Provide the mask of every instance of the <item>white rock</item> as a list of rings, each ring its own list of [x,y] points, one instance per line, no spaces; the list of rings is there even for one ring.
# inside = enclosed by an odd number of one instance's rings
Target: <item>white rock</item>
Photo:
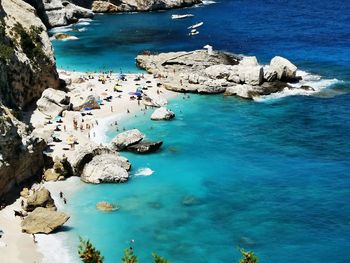
[[[164,98],[158,95],[151,92],[144,92],[142,101],[144,105],[148,106],[161,107],[165,106],[167,104],[167,100]]]
[[[239,84],[237,85],[228,87],[225,92],[225,95],[228,96],[238,96],[240,97],[249,99],[252,98],[250,92],[255,90],[255,88],[253,86],[245,84],[241,85]]]
[[[103,155],[98,155],[94,157],[90,162],[86,164],[83,171],[81,175],[81,180],[88,183],[92,183],[96,184],[103,183],[118,183],[127,181],[129,176],[127,170],[119,166],[119,160],[117,155],[111,154],[101,154]]]
[[[162,107],[157,109],[156,109],[151,116],[151,120],[169,120],[175,117],[175,113],[171,111],[164,107]]]
[[[116,136],[112,141],[112,148],[113,148],[119,151],[124,149],[129,146],[137,143],[141,141],[145,136],[140,131],[136,129],[132,129],[121,133]]]
[[[259,66],[239,66],[238,69],[238,73],[240,80],[241,83],[243,83],[251,85],[260,85],[263,81],[264,76],[263,67]]]
[[[70,99],[64,91],[57,90],[50,88],[45,90],[42,94],[41,98],[37,101],[37,104],[38,110],[44,114],[53,118],[61,114],[63,110],[65,110],[69,108]]]
[[[212,79],[225,79],[229,77],[231,73],[232,69],[232,66],[228,65],[220,64],[218,65],[214,65],[209,67],[204,70],[205,74]]]
[[[272,72],[276,72],[277,76],[277,79],[282,80],[287,80],[294,79],[296,76],[297,67],[288,60],[282,57],[278,56],[275,56],[271,61],[269,70]]]
[[[248,66],[252,67],[253,66],[257,66],[259,65],[256,57],[254,56],[246,56],[244,57],[243,57],[241,61],[240,60],[239,65],[244,66]]]

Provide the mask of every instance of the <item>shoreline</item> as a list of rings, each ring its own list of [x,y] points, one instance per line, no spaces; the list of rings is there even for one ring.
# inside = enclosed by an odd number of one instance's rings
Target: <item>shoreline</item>
[[[21,219],[13,217],[13,210],[21,210],[20,204],[21,196],[14,203],[9,205],[0,211],[0,226],[4,233],[0,241],[0,254],[0,259],[3,257],[12,259],[11,263],[30,262],[72,262],[72,257],[64,243],[65,237],[64,230],[49,234],[35,234],[37,243],[34,243],[31,235],[22,233],[20,225]],[[84,129],[73,130],[72,119],[81,112],[67,111],[62,118],[63,122],[65,129],[61,129],[59,135],[62,142],[56,143],[49,143],[52,158],[59,157],[63,155],[74,154],[74,150],[64,151],[63,149],[66,139],[72,135],[77,138],[80,144],[88,143],[107,144],[105,134],[111,129],[116,129],[115,123],[117,120],[119,128],[120,123],[127,119],[132,118],[143,110],[144,106],[138,105],[137,100],[130,100],[129,92],[134,92],[137,86],[135,78],[141,74],[136,73],[126,74],[127,81],[121,83],[122,91],[122,97],[118,99],[114,99],[109,103],[104,103],[100,109],[92,110],[93,118],[90,120],[99,123],[90,130]],[[71,78],[72,82],[69,88],[68,95],[77,97],[81,96],[88,88],[99,94],[103,93],[112,94],[116,94],[113,90],[115,83],[115,72],[111,80],[103,84],[98,81],[98,73],[94,74],[94,79],[90,79],[80,83],[74,83],[74,81],[83,77],[87,77],[87,73],[61,70],[58,70],[60,77],[64,79]],[[70,177],[63,181],[49,182],[44,182],[44,186],[50,191],[59,211],[65,211],[65,207],[59,197],[59,191],[64,190],[64,194],[69,197],[85,184],[77,177]],[[148,86],[152,86],[152,93],[157,89],[161,91],[160,96],[168,100],[176,97],[180,94],[170,91],[162,87],[157,87],[156,79],[151,74],[143,73],[143,82],[150,81]],[[43,124],[47,122],[47,117],[36,109],[30,117],[30,123],[36,128],[41,129],[51,125],[51,131],[57,124]],[[70,220],[64,226],[65,230],[73,227]],[[61,252],[58,258],[52,258],[58,248]],[[52,246],[46,246],[49,242]]]

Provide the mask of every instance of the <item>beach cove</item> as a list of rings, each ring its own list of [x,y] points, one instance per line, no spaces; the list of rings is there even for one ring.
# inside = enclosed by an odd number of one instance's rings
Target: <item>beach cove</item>
[[[94,78],[76,85],[87,91],[93,86],[96,94],[113,95],[112,101],[104,104],[101,110],[92,110],[93,116],[87,120],[97,124],[90,130],[71,129],[73,114],[62,117],[68,131],[60,131],[60,138],[64,143],[71,134],[82,146],[90,140],[108,145],[120,131],[136,128],[145,134],[147,140],[160,140],[164,142],[160,150],[147,156],[121,152],[132,164],[129,182],[122,184],[84,184],[76,177],[62,182],[46,183],[60,211],[67,212],[71,217],[61,232],[49,235],[37,235],[37,245],[32,244],[31,236],[19,233],[1,241],[14,244],[6,253],[21,262],[26,254],[35,262],[79,262],[77,251],[80,236],[89,239],[102,253],[108,263],[119,260],[132,239],[135,253],[141,262],[151,262],[151,252],[155,252],[174,262],[213,262],[237,261],[240,255],[238,248],[253,250],[262,262],[348,262],[350,257],[347,252],[349,227],[349,186],[350,156],[349,81],[350,59],[344,26],[347,22],[346,12],[350,7],[346,5],[336,10],[325,2],[287,4],[288,18],[277,3],[262,4],[259,0],[250,5],[240,1],[228,1],[221,3],[174,11],[116,15],[97,15],[94,20],[84,20],[72,31],[72,27],[56,28],[51,32],[66,32],[77,37],[66,41],[53,41],[61,78],[74,80],[94,74]],[[305,84],[315,88],[316,93],[285,91],[258,98],[254,101],[219,95],[176,94],[161,88],[161,95],[168,99],[168,106],[177,116],[170,122],[149,120],[154,109],[146,108],[127,96],[138,88],[136,79],[141,76],[142,86],[152,85],[151,90],[156,91],[158,80],[135,66],[135,56],[145,50],[158,52],[200,49],[209,42],[216,49],[248,55],[256,55],[260,63],[267,64],[274,55],[285,55],[299,67],[298,75],[302,76]],[[126,72],[133,72],[121,86],[126,96],[118,100],[114,87],[119,75]],[[202,20],[206,23],[196,38],[188,38],[186,26]],[[117,211],[108,213],[97,210],[96,204],[101,201],[107,201],[120,207]],[[194,12],[196,18],[186,21],[170,21],[170,14]],[[0,222],[7,222],[19,206],[19,202],[0,212]],[[113,70],[112,80],[102,85],[98,80],[100,73],[81,73]],[[16,220],[4,228],[5,233],[17,229],[20,221]],[[60,157],[66,150],[58,149],[63,145],[58,143],[52,149]],[[22,245],[32,251],[31,255],[17,252]],[[61,190],[69,201],[65,205],[59,196]],[[326,24],[322,29],[315,26],[320,20]],[[43,121],[34,114],[32,123]],[[288,31],[277,31],[287,24]],[[221,10],[228,10],[218,17],[217,13]],[[329,22],[334,15],[339,19]],[[72,90],[71,96],[80,95]],[[314,12],[326,9],[330,12]],[[263,27],[259,21],[266,21]]]

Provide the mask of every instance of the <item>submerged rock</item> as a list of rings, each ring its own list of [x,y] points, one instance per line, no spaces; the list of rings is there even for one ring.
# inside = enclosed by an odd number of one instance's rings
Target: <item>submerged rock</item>
[[[163,143],[162,141],[152,142],[143,142],[143,141],[136,144],[127,147],[127,150],[132,152],[139,153],[151,153],[156,151],[159,150],[159,149]]]
[[[132,145],[137,143],[141,141],[145,136],[137,129],[133,129],[121,133],[117,135],[117,136],[113,138],[111,144],[113,149],[116,149],[117,151],[121,151]]]
[[[119,208],[118,206],[105,201],[102,201],[96,204],[96,208],[101,211],[109,212],[118,210]]]
[[[26,217],[24,219],[21,224],[22,231],[26,233],[31,234],[43,233],[48,234],[55,230],[64,224],[70,217],[66,214],[62,212],[53,211],[50,209],[38,207]]]
[[[53,199],[51,196],[50,192],[45,188],[41,188],[41,189],[32,193],[27,199],[26,205],[24,206],[24,210],[29,212],[32,211],[38,207],[40,207],[47,208],[52,210],[56,210],[56,207]]]
[[[169,120],[174,118],[175,117],[175,113],[171,111],[164,107],[163,107],[156,109],[151,116],[151,120]]]

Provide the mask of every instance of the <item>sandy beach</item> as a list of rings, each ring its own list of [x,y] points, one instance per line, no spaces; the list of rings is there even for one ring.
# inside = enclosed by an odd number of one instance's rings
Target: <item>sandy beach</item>
[[[100,109],[79,111],[64,111],[58,124],[57,118],[50,119],[37,110],[29,115],[30,123],[38,130],[54,131],[54,136],[60,139],[60,142],[53,142],[51,133],[47,133],[48,146],[47,153],[53,158],[67,156],[74,154],[74,148],[67,144],[68,138],[74,138],[77,144],[83,144],[92,142],[99,143],[107,143],[104,135],[109,128],[117,129],[123,132],[122,120],[126,118],[137,118],[145,109],[143,103],[130,94],[139,88],[167,99],[177,96],[178,94],[157,86],[157,78],[150,74],[125,74],[125,80],[118,80],[118,74],[104,74],[102,79],[100,73],[93,73],[71,72],[59,70],[60,77],[72,83],[68,87],[68,96],[74,101],[83,101],[87,94],[93,94],[99,98],[102,104]],[[22,262],[70,262],[69,255],[60,255],[60,258],[49,258],[55,250],[55,245],[50,249],[45,249],[48,240],[52,237],[60,237],[60,232],[49,235],[36,235],[36,243],[31,235],[22,233],[20,225],[22,219],[14,216],[13,210],[21,210],[20,203],[22,198],[18,198],[13,204],[9,205],[0,211],[0,228],[3,232],[0,242],[0,262],[9,262],[13,263]],[[71,178],[62,182],[46,182],[45,185],[50,191],[59,211],[63,204],[58,195],[60,189],[64,189],[67,196],[84,184],[77,178]],[[74,129],[73,120],[77,121],[77,128]],[[62,245],[58,243],[56,247]]]

